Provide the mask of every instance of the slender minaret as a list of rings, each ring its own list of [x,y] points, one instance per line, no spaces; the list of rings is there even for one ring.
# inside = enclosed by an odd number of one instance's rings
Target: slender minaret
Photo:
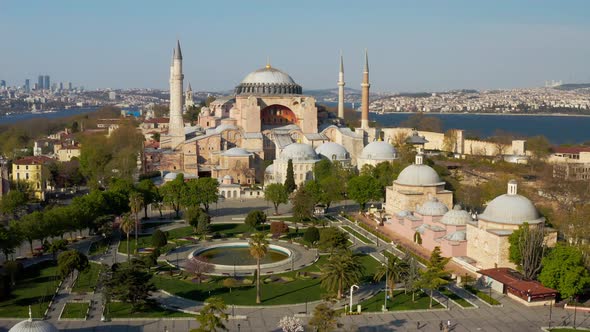
[[[343,57],[341,52],[340,57],[340,66],[338,83],[338,116],[340,119],[344,119],[344,88],[345,84],[344,79],[344,74]]]
[[[185,109],[187,110],[192,107],[194,106],[193,95],[192,87],[191,86],[190,82],[189,82],[185,97]]]
[[[365,130],[369,128],[369,89],[370,85],[369,80],[369,75],[368,54],[365,48],[365,64],[363,74],[363,80],[361,84],[361,129],[365,129]]]
[[[170,73],[170,109],[169,130],[168,135],[170,139],[171,147],[175,148],[185,140],[184,125],[182,114],[183,114],[183,80],[184,76],[182,72],[182,55],[179,41],[177,41],[177,45],[173,53],[173,58]]]

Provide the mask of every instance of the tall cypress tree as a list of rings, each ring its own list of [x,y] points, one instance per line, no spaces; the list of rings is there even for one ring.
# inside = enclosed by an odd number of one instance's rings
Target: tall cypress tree
[[[292,159],[289,159],[288,162],[287,168],[286,179],[284,184],[285,188],[289,194],[293,192],[296,188],[296,186],[294,178],[294,172]]]

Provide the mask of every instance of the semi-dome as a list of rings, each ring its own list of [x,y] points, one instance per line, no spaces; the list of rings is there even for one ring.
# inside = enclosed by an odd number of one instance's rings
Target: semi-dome
[[[310,160],[316,160],[319,158],[311,145],[299,143],[292,143],[285,147],[281,153],[279,157],[283,160],[303,161]]]
[[[441,223],[448,225],[465,225],[472,220],[471,215],[467,211],[463,210],[460,205],[455,205],[453,209],[444,214],[441,219]]]
[[[319,155],[329,160],[336,160],[340,161],[349,159],[349,155],[347,150],[342,145],[332,142],[326,142],[318,147],[315,151]]]
[[[416,163],[408,166],[402,170],[395,181],[398,184],[404,185],[419,186],[428,186],[439,185],[443,183],[439,176],[435,170],[429,166],[422,163],[422,156],[417,154],[416,159]]]
[[[361,153],[361,158],[368,160],[379,160],[388,161],[392,160],[397,159],[397,152],[395,148],[390,143],[382,141],[375,141],[370,143],[364,147]]]
[[[416,211],[422,215],[431,216],[442,216],[448,212],[448,208],[445,204],[441,202],[435,197],[431,197],[419,207]]]
[[[466,232],[464,231],[458,231],[448,234],[444,237],[446,240],[453,241],[465,241],[466,239]]]
[[[535,224],[543,222],[544,218],[540,216],[538,211],[532,202],[527,198],[521,195],[517,194],[517,185],[516,181],[512,180],[508,184],[508,193],[499,196],[493,199],[487,206],[483,213],[478,216],[479,220],[487,221],[496,223],[520,225],[524,223]]]
[[[302,87],[296,83],[288,74],[267,64],[265,67],[257,70],[248,74],[236,88],[235,92],[237,95],[242,94],[302,94]]]
[[[232,156],[236,157],[243,156],[249,156],[253,154],[249,152],[246,149],[234,147],[227,150],[223,153],[223,155],[228,156]]]
[[[235,126],[230,124],[224,123],[226,124],[222,124],[216,127],[215,130],[218,133],[220,133],[226,130],[238,129],[239,128]]]
[[[270,164],[270,165],[266,167],[265,172],[265,174],[274,174],[274,164]]]
[[[58,332],[58,329],[50,323],[46,321],[38,320],[27,319],[16,324],[8,331],[11,332]]]

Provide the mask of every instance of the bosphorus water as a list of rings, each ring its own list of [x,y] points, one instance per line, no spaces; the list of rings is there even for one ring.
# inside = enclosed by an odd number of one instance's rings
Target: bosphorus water
[[[6,115],[0,116],[0,125],[4,125],[37,118],[43,118],[52,119],[71,116],[76,115],[93,112],[99,109],[98,107],[82,107],[84,108],[59,109],[53,112],[43,113],[30,113],[32,112]]]
[[[485,138],[493,135],[498,130],[526,137],[541,135],[547,137],[552,144],[572,144],[590,141],[590,117],[586,116],[551,115],[516,115],[494,114],[443,114],[438,113],[427,115],[439,118],[442,122],[443,130],[454,129],[463,129],[467,131],[468,136],[475,136]],[[395,127],[409,118],[413,114],[403,113],[392,113],[382,114],[370,113],[369,117],[371,121],[375,121],[385,127]]]

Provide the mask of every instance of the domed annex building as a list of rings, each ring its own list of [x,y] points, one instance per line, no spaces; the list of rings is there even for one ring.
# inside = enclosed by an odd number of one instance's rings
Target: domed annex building
[[[32,313],[29,305],[29,319],[21,321],[13,326],[8,332],[58,332],[59,330],[53,325],[47,321],[41,320],[37,320],[32,318]]]
[[[393,182],[392,186],[386,188],[386,198],[385,209],[387,214],[394,215],[404,211],[413,211],[423,204],[430,198],[435,198],[440,202],[448,207],[453,205],[453,196],[452,192],[445,189],[445,182],[441,180],[436,171],[430,166],[423,164],[423,155],[417,154],[415,163],[407,167],[401,171],[397,179]]]
[[[274,183],[284,183],[286,179],[288,163],[290,159],[293,164],[293,171],[295,183],[299,186],[309,180],[313,180],[313,166],[321,159],[311,145],[299,143],[292,143],[284,148],[280,153],[279,157],[269,166],[267,168],[267,175],[265,184]]]
[[[396,150],[392,144],[378,140],[380,141],[375,141],[368,144],[364,147],[360,155],[357,159],[357,166],[359,170],[365,165],[370,165],[375,166],[382,162],[392,162],[399,158]]]
[[[481,269],[500,267],[516,268],[514,264],[509,261],[509,244],[508,237],[523,224],[527,223],[533,227],[544,227],[545,218],[541,216],[532,202],[527,198],[517,193],[517,181],[511,180],[508,184],[507,193],[497,197],[489,202],[483,213],[478,216],[478,220],[467,224],[466,235],[468,240],[467,255],[471,261],[467,262]],[[557,239],[556,231],[546,228],[546,245],[554,246]]]

